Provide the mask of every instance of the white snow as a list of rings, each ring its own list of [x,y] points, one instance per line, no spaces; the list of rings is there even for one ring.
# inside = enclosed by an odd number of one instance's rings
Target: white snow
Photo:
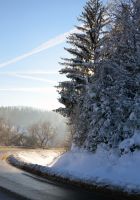
[[[44,167],[42,167],[42,171],[47,173],[49,168],[52,173],[62,177],[70,178],[68,179],[72,180],[76,180],[92,184],[105,185],[110,187],[114,186],[128,192],[136,192],[140,193],[140,175],[139,171],[140,167],[140,151],[136,151],[132,153],[128,153],[121,156],[115,151],[108,150],[102,146],[99,146],[95,154],[73,148],[70,152],[65,153],[61,155],[50,151],[46,152],[41,151],[36,153],[37,152],[27,153],[19,153],[18,156],[20,160],[28,163],[37,164],[41,165],[46,166],[46,172]],[[38,168],[41,170],[40,165]]]
[[[129,152],[131,147],[132,148],[135,146],[140,147],[140,134],[139,130],[135,130],[134,135],[130,138],[128,138],[122,141],[119,146],[119,149],[125,153]]]
[[[38,151],[32,150],[34,151],[23,151],[16,153],[16,157],[18,157],[18,158],[26,163],[36,164],[44,166],[51,166],[53,164],[54,160],[58,158],[62,153],[63,152],[57,151],[41,150],[36,150]]]

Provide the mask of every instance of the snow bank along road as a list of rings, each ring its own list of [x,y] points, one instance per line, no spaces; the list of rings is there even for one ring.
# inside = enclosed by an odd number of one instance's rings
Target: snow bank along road
[[[116,199],[116,198],[110,195],[110,197],[108,196],[90,191],[88,191],[59,183],[55,182],[45,179],[39,177],[25,172],[10,165],[4,160],[2,158],[4,153],[0,153],[0,187],[5,188],[5,189],[29,199],[36,200],[107,200],[112,200]],[[15,197],[15,198],[11,196],[12,197],[0,198],[2,200],[13,200],[12,198],[16,199],[20,199],[19,197]],[[5,195],[5,193],[0,190],[0,196]],[[126,198],[121,198],[121,197],[117,200],[126,200]]]
[[[0,153],[0,187],[5,188],[10,191],[17,194],[25,197],[29,199],[38,200],[86,200],[84,199],[91,200],[100,200],[107,199],[99,194],[95,194],[91,192],[78,189],[76,189],[73,187],[62,185],[63,184],[53,182],[30,174],[16,168],[10,165],[4,160],[1,158],[4,156],[3,153]],[[20,198],[10,195],[11,196],[6,196],[5,192],[0,190],[0,199],[3,200],[7,200],[20,199]]]
[[[109,193],[113,192],[115,196],[121,195],[125,196],[134,197],[140,200],[140,177],[139,173],[140,163],[140,152],[138,151],[131,153],[124,154],[120,157],[119,153],[113,150],[109,150],[102,146],[100,146],[95,153],[86,152],[77,148],[65,153],[62,152],[64,151],[46,150],[21,151],[13,154],[8,157],[8,162],[17,167],[24,170],[44,177],[51,178],[51,180],[55,180],[60,181],[65,183],[69,183],[86,187],[103,192]]]

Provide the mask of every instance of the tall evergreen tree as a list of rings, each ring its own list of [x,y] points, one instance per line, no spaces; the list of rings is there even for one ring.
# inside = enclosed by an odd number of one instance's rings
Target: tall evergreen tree
[[[114,13],[111,13],[112,19],[110,22],[110,28],[108,33],[105,26],[108,21],[105,14],[106,12],[99,0],[89,0],[86,5],[79,19],[82,23],[82,27],[77,26],[77,30],[82,32],[73,34],[68,38],[68,43],[72,45],[72,48],[65,49],[71,54],[72,58],[63,60],[65,61],[61,64],[65,66],[59,73],[65,74],[68,80],[59,84],[58,89],[61,96],[59,100],[66,107],[62,109],[58,109],[58,111],[62,111],[65,116],[69,117],[70,121],[73,126],[74,134],[74,141],[77,146],[86,148],[91,151],[95,151],[99,143],[105,143],[110,147],[117,148],[120,142],[127,138],[131,137],[135,134],[140,134],[140,53],[140,0],[122,0],[117,6]]]
[[[78,31],[81,33],[75,33],[69,36],[68,43],[73,47],[65,48],[69,53],[73,57],[62,59],[65,61],[61,64],[65,66],[60,72],[61,74],[65,74],[69,81],[61,82],[58,87],[59,93],[61,96],[59,100],[61,103],[65,105],[65,108],[58,109],[58,111],[63,113],[66,116],[70,118],[70,122],[74,125],[74,129],[76,133],[75,136],[75,143],[80,146],[85,139],[86,135],[86,128],[89,122],[83,122],[84,118],[81,114],[81,108],[83,107],[83,103],[86,95],[89,89],[89,85],[91,81],[91,77],[96,71],[97,66],[101,58],[100,53],[102,47],[103,37],[104,30],[103,29],[106,23],[105,14],[105,10],[100,1],[101,0],[89,0],[84,8],[84,10],[81,15],[78,19],[82,26],[76,26]]]

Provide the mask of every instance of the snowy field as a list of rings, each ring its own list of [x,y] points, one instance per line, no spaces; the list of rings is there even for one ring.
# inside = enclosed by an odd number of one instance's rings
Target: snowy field
[[[38,151],[33,151],[27,152],[25,151],[14,154],[11,158],[11,161],[16,163],[16,165],[24,165],[25,163],[29,166],[34,168],[34,166],[43,173],[47,173],[65,178],[69,178],[70,180],[74,180],[90,184],[96,184],[100,186],[107,186],[110,188],[115,186],[115,187],[131,193],[140,193],[140,175],[139,171],[140,167],[140,152],[136,151],[133,153],[129,153],[125,154],[120,157],[116,153],[106,150],[99,146],[95,154],[83,151],[77,150],[76,149],[66,153],[62,154],[62,152],[42,150]]]

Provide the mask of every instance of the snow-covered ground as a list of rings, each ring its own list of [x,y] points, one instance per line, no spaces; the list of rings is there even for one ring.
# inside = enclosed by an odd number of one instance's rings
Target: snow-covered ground
[[[33,167],[34,165],[29,164],[37,164],[38,169],[44,173],[48,173],[72,180],[74,180],[92,184],[96,184],[100,186],[106,186],[110,187],[114,186],[125,191],[133,193],[133,192],[140,193],[140,151],[136,151],[132,153],[125,154],[120,157],[118,154],[113,151],[109,151],[106,149],[100,146],[97,150],[95,154],[76,149],[70,151],[63,154],[59,152],[47,151],[43,151],[21,152],[13,156],[17,159],[14,160],[19,160],[20,165],[24,163],[28,163],[28,165]]]
[[[51,167],[55,161],[62,153],[61,151],[57,151],[43,150],[36,150],[38,151],[33,150],[31,151],[22,151],[15,154],[18,158],[26,163],[37,164],[43,166],[47,166]]]

